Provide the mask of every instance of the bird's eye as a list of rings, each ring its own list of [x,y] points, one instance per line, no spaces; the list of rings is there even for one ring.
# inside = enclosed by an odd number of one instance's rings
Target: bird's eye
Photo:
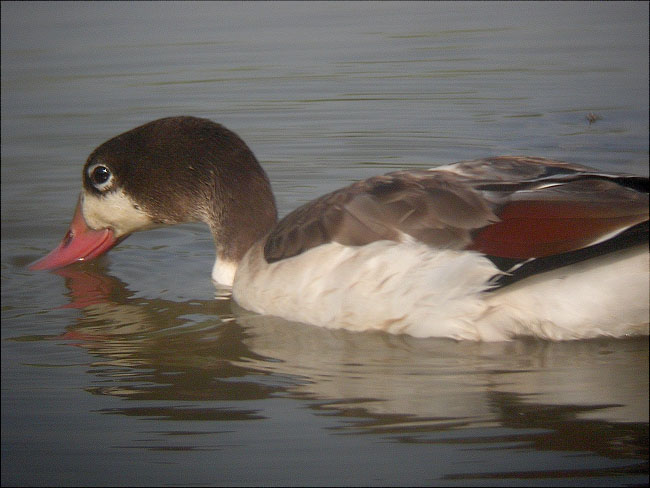
[[[88,167],[88,175],[90,180],[95,188],[99,190],[105,190],[111,185],[113,178],[112,172],[106,166],[99,164]]]

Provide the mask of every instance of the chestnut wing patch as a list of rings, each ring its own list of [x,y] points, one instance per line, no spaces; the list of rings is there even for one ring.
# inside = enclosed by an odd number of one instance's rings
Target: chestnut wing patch
[[[605,179],[584,177],[586,178],[553,183],[542,183],[540,187],[510,192],[496,210],[499,221],[476,231],[472,243],[468,248],[493,256],[517,259],[545,257],[576,250],[601,241],[637,224],[648,220],[648,195]]]

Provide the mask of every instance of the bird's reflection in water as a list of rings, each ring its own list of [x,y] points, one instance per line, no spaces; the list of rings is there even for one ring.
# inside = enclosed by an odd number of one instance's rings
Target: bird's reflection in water
[[[534,340],[519,340],[506,343],[476,343],[323,329],[247,312],[220,291],[216,300],[179,302],[135,297],[121,281],[105,273],[100,266],[91,263],[58,270],[70,291],[70,307],[80,309],[80,317],[61,335],[96,358],[89,371],[94,377],[89,393],[115,396],[138,402],[110,410],[114,414],[181,420],[243,420],[260,418],[259,411],[237,408],[237,401],[270,399],[279,395],[306,400],[314,414],[341,417],[340,431],[351,434],[368,433],[387,436],[397,442],[426,443],[465,443],[478,446],[499,441],[541,450],[590,451],[609,458],[646,460],[632,465],[627,472],[647,472],[648,444],[648,338],[553,343]],[[179,400],[197,401],[196,405],[174,405]],[[218,401],[218,406],[206,406],[205,401]]]
[[[231,381],[252,375],[268,375],[237,364],[245,358],[263,361],[244,344],[245,331],[233,319],[228,299],[180,302],[159,299],[135,298],[122,282],[111,276],[97,272],[90,262],[88,265],[65,268],[56,272],[66,279],[71,301],[64,307],[81,309],[81,317],[61,337],[72,341],[98,358],[91,372],[103,378],[113,378],[113,382],[89,389],[94,393],[114,395],[136,399],[183,400],[240,400],[265,398],[279,388],[256,381]]]

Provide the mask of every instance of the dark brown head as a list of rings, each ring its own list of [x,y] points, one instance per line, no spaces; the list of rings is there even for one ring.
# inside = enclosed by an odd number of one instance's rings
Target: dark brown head
[[[155,120],[110,139],[92,152],[83,169],[83,188],[77,209],[90,232],[110,231],[112,244],[93,256],[101,254],[131,233],[158,225],[197,221],[205,222],[210,226],[216,242],[218,257],[236,264],[253,242],[268,232],[277,220],[277,212],[269,181],[251,150],[235,133],[209,120],[186,116],[179,116]],[[36,263],[36,268],[50,268],[63,266],[77,260],[90,259],[88,254],[57,259],[51,255]],[[74,235],[67,234],[66,239],[69,248],[74,237],[81,233],[78,217]],[[49,258],[53,265],[43,263]]]

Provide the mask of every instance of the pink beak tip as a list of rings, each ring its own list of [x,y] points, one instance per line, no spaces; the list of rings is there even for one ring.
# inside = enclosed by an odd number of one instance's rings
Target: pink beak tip
[[[116,238],[112,229],[108,228],[97,230],[89,228],[85,221],[79,201],[68,231],[59,245],[47,255],[30,264],[28,268],[32,270],[51,270],[63,267],[76,262],[91,260],[106,252],[123,239]]]

